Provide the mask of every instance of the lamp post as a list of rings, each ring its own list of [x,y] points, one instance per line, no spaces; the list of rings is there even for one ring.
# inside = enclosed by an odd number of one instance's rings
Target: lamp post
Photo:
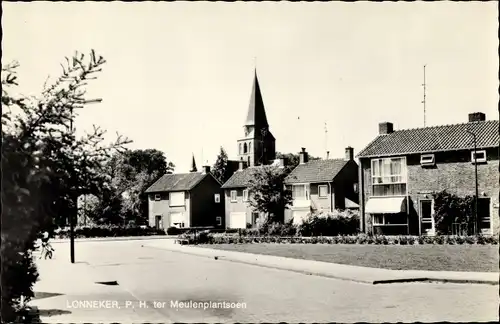
[[[73,191],[71,198],[72,199],[70,215],[69,214],[70,230],[70,259],[71,263],[75,263],[75,220],[77,212],[77,202],[78,196],[73,197],[74,192]],[[74,119],[73,110],[73,105],[70,108],[70,132],[73,133],[73,117]],[[94,99],[92,100],[87,100],[81,103],[83,104],[81,105],[98,103],[102,102],[102,99]],[[76,191],[78,187],[74,187],[76,188],[71,188]]]
[[[478,215],[478,181],[477,160],[477,143],[476,134],[470,131],[471,130],[466,130],[467,132],[473,136],[474,144],[474,157],[475,177],[475,220],[476,232],[477,232],[479,228]]]

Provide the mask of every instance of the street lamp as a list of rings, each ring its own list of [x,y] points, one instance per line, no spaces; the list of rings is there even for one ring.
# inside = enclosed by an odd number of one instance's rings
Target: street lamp
[[[466,131],[473,136],[474,144],[474,156],[475,176],[475,218],[476,232],[479,228],[478,215],[478,181],[477,160],[477,141],[476,134],[471,131],[467,129]]]
[[[71,263],[75,263],[75,220],[77,212],[77,201],[78,197],[74,198],[72,195],[72,205],[73,209],[70,214],[69,218],[70,226],[70,259]],[[73,133],[73,117],[74,119],[73,110],[74,106],[70,106],[70,132]],[[93,104],[102,102],[102,99],[94,99],[90,100],[87,100],[81,103],[82,105],[89,104]]]

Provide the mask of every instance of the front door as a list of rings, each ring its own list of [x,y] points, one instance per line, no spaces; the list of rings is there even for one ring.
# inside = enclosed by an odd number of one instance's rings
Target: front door
[[[158,229],[162,229],[163,227],[162,220],[162,216],[160,215],[156,215],[155,218],[155,228]]]

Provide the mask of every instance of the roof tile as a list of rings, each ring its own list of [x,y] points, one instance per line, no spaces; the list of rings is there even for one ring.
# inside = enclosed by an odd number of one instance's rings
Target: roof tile
[[[346,165],[348,161],[341,159],[329,159],[325,160],[312,160],[304,164],[299,164],[288,176],[285,180],[285,183],[289,184],[296,183],[312,183],[317,182],[332,181],[342,168]]]
[[[152,185],[144,192],[149,193],[158,192],[179,191],[186,191],[190,190],[196,186],[207,174],[199,172],[193,172],[191,173],[167,174],[164,175]]]

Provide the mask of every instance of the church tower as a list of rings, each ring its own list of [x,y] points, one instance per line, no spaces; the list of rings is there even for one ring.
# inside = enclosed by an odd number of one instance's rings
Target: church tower
[[[263,101],[257,76],[255,69],[254,78],[247,116],[244,126],[244,137],[238,141],[238,159],[246,162],[248,166],[254,166],[270,164],[276,157],[275,144],[275,139],[271,132],[270,132]]]

